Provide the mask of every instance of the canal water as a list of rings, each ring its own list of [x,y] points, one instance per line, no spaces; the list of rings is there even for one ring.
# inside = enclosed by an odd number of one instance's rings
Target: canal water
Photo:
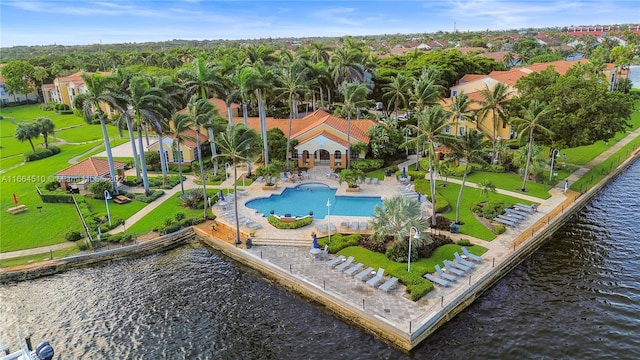
[[[640,162],[637,162],[552,237],[543,247],[501,280],[472,305],[439,330],[410,354],[403,354],[374,337],[336,319],[316,305],[282,290],[261,277],[255,272],[201,246],[191,245],[162,254],[75,271],[31,281],[0,286],[0,339],[15,344],[16,331],[32,332],[34,341],[49,340],[56,350],[58,359],[430,359],[603,359],[640,359],[640,195]]]

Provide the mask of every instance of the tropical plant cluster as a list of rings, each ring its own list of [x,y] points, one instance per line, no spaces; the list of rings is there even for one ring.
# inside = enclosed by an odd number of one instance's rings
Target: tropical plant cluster
[[[298,219],[294,221],[287,221],[287,222],[279,220],[276,216],[271,215],[267,219],[268,223],[278,229],[296,229],[304,227],[309,225],[313,222],[313,218],[309,216],[310,217],[305,217]]]

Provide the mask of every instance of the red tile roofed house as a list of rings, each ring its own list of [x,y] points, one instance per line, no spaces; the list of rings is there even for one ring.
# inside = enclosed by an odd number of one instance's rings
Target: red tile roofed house
[[[514,96],[518,93],[515,84],[520,78],[524,77],[533,72],[540,72],[549,67],[553,67],[556,71],[562,75],[566,74],[569,68],[577,63],[583,63],[589,60],[585,59],[567,61],[563,60],[546,63],[539,63],[527,66],[517,68],[513,68],[507,71],[494,71],[487,75],[468,74],[462,77],[458,84],[451,88],[451,98],[463,92],[466,94],[477,104],[483,100],[481,91],[487,88],[492,90],[499,82],[507,85],[508,91]],[[493,136],[493,119],[485,118],[477,123],[465,122],[458,122],[452,123],[455,133],[459,134],[462,129],[478,128],[479,130],[484,131],[491,137]],[[498,126],[496,138],[508,140],[515,136],[515,133],[507,123],[506,125]],[[451,99],[447,99],[443,104],[446,106],[450,105]]]
[[[108,179],[111,179],[108,162],[107,160],[91,157],[67,168],[55,174],[63,189],[67,189],[67,185],[76,182],[83,184],[86,188],[90,182]],[[120,179],[124,179],[124,170],[126,163],[117,161],[113,161],[117,176]]]
[[[4,79],[1,74],[1,68],[7,64],[0,64],[0,101],[3,103],[10,103],[24,101],[26,100],[35,101],[37,100],[37,95],[33,92],[26,94],[16,94],[10,93],[6,87]]]
[[[43,93],[45,85],[49,90],[53,84],[54,88],[48,95],[50,100],[45,96],[46,101],[54,101],[66,104],[69,108],[74,109],[73,102],[77,94],[87,93],[88,90],[81,75],[84,74],[90,75],[94,73],[82,72],[77,72],[70,75],[56,78],[52,84],[43,85]],[[105,114],[111,116],[115,113],[112,108],[105,104],[101,104],[101,108]],[[103,76],[108,76],[112,74],[109,72],[97,72]]]
[[[347,132],[348,120],[334,116],[323,110],[317,110],[302,118],[292,120],[292,138],[298,140],[298,145],[292,150],[292,158],[297,159],[300,167],[313,167],[319,164],[328,165],[332,168],[341,167],[346,167],[347,145]],[[370,127],[376,124],[373,120],[351,120],[350,142],[352,146],[360,142],[368,144],[369,140],[367,132]],[[289,132],[289,119],[282,119],[266,118],[267,129],[278,128],[287,136]],[[253,117],[248,119],[248,127],[260,133],[260,125],[259,118]],[[234,118],[234,124],[244,123],[244,118]],[[361,157],[365,154],[354,154],[353,157]]]
[[[204,133],[200,133],[198,136],[195,130],[190,129],[181,133],[180,148],[178,149],[176,137],[172,134],[163,136],[161,140],[163,143],[163,148],[165,159],[168,163],[176,164],[182,160],[182,164],[190,164],[193,162],[198,160],[197,155],[197,138],[199,138],[201,146],[208,142],[208,136]],[[149,145],[148,151],[160,152],[159,140]]]

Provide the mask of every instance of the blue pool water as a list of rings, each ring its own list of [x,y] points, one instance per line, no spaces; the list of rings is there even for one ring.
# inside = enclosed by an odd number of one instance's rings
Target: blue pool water
[[[376,205],[382,206],[381,197],[373,197],[336,196],[336,189],[323,184],[315,183],[300,184],[294,188],[288,188],[283,191],[281,195],[272,195],[266,198],[257,198],[246,203],[246,207],[254,209],[266,216],[273,210],[275,214],[282,215],[289,213],[293,216],[302,216],[307,215],[312,210],[315,218],[324,218],[327,214],[327,199],[329,199],[331,215],[356,216],[372,216]]]

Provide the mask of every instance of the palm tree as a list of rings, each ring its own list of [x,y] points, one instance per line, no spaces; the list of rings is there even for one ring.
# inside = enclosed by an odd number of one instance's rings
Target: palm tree
[[[297,100],[300,94],[308,89],[307,86],[307,69],[301,61],[294,61],[290,66],[281,68],[281,72],[275,74],[276,81],[280,86],[276,89],[281,92],[281,96],[286,96],[290,106],[289,127],[287,137],[287,153],[286,166],[287,170],[290,170],[291,157],[291,136],[293,119],[298,117],[297,110]]]
[[[258,141],[258,135],[254,130],[245,128],[242,124],[232,125],[230,124],[226,131],[220,134],[218,138],[218,147],[221,153],[214,156],[221,157],[231,160],[234,170],[234,195],[237,194],[237,183],[235,179],[237,179],[237,165],[239,162],[250,161],[256,152],[256,147],[251,146]],[[236,243],[240,244],[240,228],[237,199],[237,195],[234,198],[234,204],[236,224]]]
[[[54,133],[55,125],[53,121],[51,119],[43,117],[42,117],[35,119],[35,125],[38,129],[39,133],[43,136],[45,148],[48,148],[49,144],[48,143],[48,137],[49,135]]]
[[[535,176],[541,173],[545,169],[546,165],[546,158],[543,154],[541,146],[534,146],[531,152],[528,146],[523,146],[517,150],[514,154],[513,165],[519,169],[519,174],[526,179],[530,176],[524,177],[524,174],[526,170],[527,162],[529,163],[528,171],[530,175],[534,175]]]
[[[470,108],[472,101],[464,92],[462,92],[454,97],[448,109],[451,115],[451,121],[456,125],[456,129],[455,134],[458,135],[458,122],[473,121],[472,112]]]
[[[527,108],[523,106],[520,112],[520,117],[512,119],[513,124],[518,132],[518,138],[521,140],[525,138],[525,135],[528,131],[528,151],[526,164],[524,173],[524,177],[521,191],[526,191],[526,182],[528,177],[530,164],[534,146],[534,133],[538,131],[545,135],[551,135],[554,133],[541,124],[552,113],[552,109],[543,102],[539,102],[534,99],[529,104]]]
[[[178,166],[180,183],[181,189],[181,193],[184,194],[184,189],[182,173],[182,165],[183,159],[180,144],[185,132],[193,127],[194,123],[192,117],[187,114],[177,114],[173,119],[173,127],[170,127],[169,132],[174,135],[176,148],[174,154],[178,154]],[[174,160],[175,162],[175,155]]]
[[[394,77],[392,77],[390,83],[382,89],[386,92],[383,94],[383,98],[387,103],[389,108],[393,103],[393,107],[396,119],[398,115],[398,109],[401,107],[406,107],[408,103],[410,89],[411,89],[412,82],[410,78],[402,74],[398,74]]]
[[[374,231],[374,237],[383,240],[388,236],[392,236],[397,243],[407,241],[411,227],[415,227],[420,234],[429,227],[429,222],[421,216],[421,208],[420,203],[413,199],[408,198],[401,195],[396,196],[382,200],[382,207],[378,206],[374,207],[374,213],[370,220],[371,227]]]
[[[35,153],[35,148],[32,140],[38,137],[40,133],[38,128],[36,124],[30,123],[26,123],[21,123],[17,124],[15,135],[14,133],[15,138],[21,142],[28,141],[30,144],[32,149]]]
[[[351,114],[357,111],[362,107],[366,107],[369,102],[366,98],[369,92],[367,86],[363,83],[345,83],[342,84],[342,90],[344,97],[344,102],[335,104],[347,115],[347,168],[350,168],[351,160],[352,156],[351,151],[351,142],[350,138],[351,130]]]
[[[450,144],[455,158],[465,161],[465,165],[463,177],[456,204],[456,224],[460,224],[460,205],[469,167],[472,162],[477,163],[484,163],[483,154],[484,156],[484,150],[489,147],[489,143],[484,132],[479,132],[475,129],[466,132],[461,138],[457,138]]]
[[[200,127],[209,123],[211,118],[217,111],[211,103],[206,99],[200,99],[197,95],[193,95],[190,99],[188,104],[186,113],[178,115],[178,118],[186,123],[195,125],[197,153],[200,168],[201,178],[203,183],[204,199],[205,197],[204,206],[204,217],[207,218],[207,210],[208,198],[206,188],[206,180],[202,158],[202,153],[200,145]],[[217,154],[212,155],[217,157]]]
[[[436,152],[435,152],[437,144],[443,143],[447,143],[452,139],[450,135],[444,133],[443,131],[448,124],[448,115],[441,105],[435,105],[417,114],[417,125],[410,126],[412,133],[417,135],[413,138],[407,141],[407,145],[416,145],[417,148],[422,144],[425,144],[429,162],[430,188],[430,192],[432,205],[432,226],[436,225],[435,186],[435,167],[434,165]],[[420,161],[418,153],[418,163]]]
[[[113,193],[118,194],[117,181],[113,160],[109,136],[107,131],[105,115],[101,107],[102,104],[113,107],[122,112],[125,111],[118,105],[123,103],[122,96],[112,91],[111,91],[113,79],[99,74],[82,74],[81,76],[88,91],[82,95],[84,95],[82,103],[82,111],[85,121],[90,123],[93,118],[94,114],[98,115],[101,126],[106,149],[108,163],[113,189]]]
[[[498,82],[493,89],[490,89],[487,84],[484,89],[480,92],[482,99],[480,102],[480,109],[478,109],[478,123],[481,123],[482,119],[487,118],[487,115],[491,114],[492,127],[493,133],[492,135],[493,147],[492,163],[495,163],[497,157],[496,153],[497,133],[498,125],[501,121],[506,124],[507,118],[505,113],[505,109],[509,101],[510,95],[508,87],[503,82]]]
[[[150,122],[156,122],[168,115],[166,107],[166,92],[157,87],[152,87],[148,79],[142,75],[131,78],[126,96],[127,109],[125,111],[125,115],[130,114],[133,118],[136,127],[138,131],[137,135],[140,160],[139,162],[145,194],[149,194],[150,190],[142,137],[143,131]],[[134,128],[132,123],[130,129]]]
[[[496,189],[495,185],[491,180],[487,179],[483,179],[478,183],[478,187],[482,194],[488,199],[489,194],[492,193],[496,193]]]
[[[417,111],[421,111],[430,106],[437,104],[443,95],[445,88],[438,83],[441,79],[441,72],[435,68],[431,67],[429,68],[425,68],[418,79],[414,80],[413,87],[409,93],[411,103]]]
[[[338,84],[345,82],[363,82],[365,72],[362,63],[362,52],[358,49],[344,46],[346,47],[337,48],[331,56],[331,62],[333,66],[333,70],[332,73],[335,83]]]

